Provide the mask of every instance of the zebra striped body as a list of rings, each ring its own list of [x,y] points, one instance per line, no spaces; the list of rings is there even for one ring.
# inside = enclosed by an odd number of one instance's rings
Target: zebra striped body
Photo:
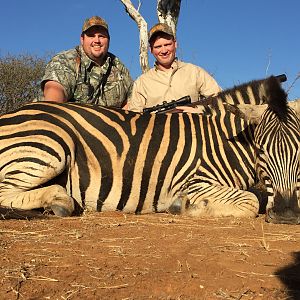
[[[142,114],[113,109],[74,104],[47,103],[33,103],[0,118],[0,206],[28,209],[51,207],[56,215],[70,215],[73,211],[81,213],[84,209],[102,211],[120,210],[133,213],[145,213],[166,211],[180,203],[182,210],[191,215],[202,216],[257,216],[259,205],[257,197],[247,190],[256,183],[258,172],[264,181],[273,186],[272,177],[263,175],[262,169],[267,169],[266,173],[278,170],[287,162],[279,161],[270,167],[266,164],[262,166],[255,146],[263,134],[257,134],[255,127],[238,115],[223,108],[207,110],[205,114]],[[294,143],[288,151],[289,155],[298,155],[297,159],[293,158],[294,167],[288,170],[289,182],[284,186],[272,189],[283,194],[289,191],[290,195],[294,195],[295,215],[297,223],[299,204],[299,119],[291,112],[297,124],[294,133]],[[258,128],[268,126],[268,117],[264,117]],[[278,201],[273,201],[269,186],[271,200],[268,209],[272,210]],[[286,179],[278,174],[276,185],[282,182]],[[276,148],[279,141],[276,137],[272,142]],[[258,102],[264,97],[258,93]]]

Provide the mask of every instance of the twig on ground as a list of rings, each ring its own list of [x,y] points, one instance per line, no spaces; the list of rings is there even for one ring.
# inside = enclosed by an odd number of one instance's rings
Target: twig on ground
[[[264,232],[263,223],[261,223],[262,231],[262,239],[261,244],[265,250],[270,251],[270,247],[268,243],[266,241]]]

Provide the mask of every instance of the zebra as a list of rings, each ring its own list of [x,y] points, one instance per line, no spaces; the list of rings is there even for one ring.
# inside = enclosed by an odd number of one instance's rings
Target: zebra
[[[211,216],[256,217],[259,211],[259,200],[251,188],[260,181],[268,193],[266,222],[300,224],[299,194],[300,184],[299,149],[300,120],[287,103],[287,96],[276,78],[271,77],[264,80],[251,82],[225,91],[210,100],[210,104],[202,114],[178,113],[155,114],[137,113],[119,109],[72,103],[61,104],[48,102],[32,103],[0,117],[0,207],[30,210],[41,208],[51,209],[56,216],[80,215],[85,211],[122,211],[126,213],[148,213],[174,211],[179,207],[180,212],[187,215],[200,217]],[[219,105],[224,99],[229,103],[268,103],[268,107],[258,124],[254,124],[244,117],[236,106]]]

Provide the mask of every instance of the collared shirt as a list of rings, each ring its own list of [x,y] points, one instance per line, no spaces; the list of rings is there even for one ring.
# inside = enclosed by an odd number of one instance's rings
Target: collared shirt
[[[46,81],[51,80],[58,82],[64,87],[68,101],[73,101],[85,103],[94,103],[99,105],[120,107],[127,99],[130,96],[133,82],[128,70],[118,58],[109,52],[105,62],[101,67],[94,62],[86,55],[81,46],[76,48],[61,52],[53,57],[46,67],[45,73],[41,82],[42,90]]]
[[[185,63],[176,59],[169,70],[165,71],[159,70],[156,66],[138,78],[134,83],[131,97],[128,102],[128,109],[135,111],[142,111],[143,108],[150,107],[163,103],[163,101],[168,101],[177,100],[182,97],[189,95],[193,102],[197,101],[202,97],[206,97],[214,95],[221,91],[221,89],[213,77],[206,71],[200,67],[189,63]]]

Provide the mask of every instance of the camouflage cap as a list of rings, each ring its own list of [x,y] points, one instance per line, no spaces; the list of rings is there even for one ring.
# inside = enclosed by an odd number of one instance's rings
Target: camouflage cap
[[[175,36],[171,27],[164,23],[159,23],[155,25],[149,30],[148,36],[148,40],[150,43],[150,41],[154,36],[156,34],[159,32],[162,32],[172,36],[175,38]]]
[[[98,16],[92,16],[92,17],[85,20],[82,28],[82,32],[84,32],[93,26],[100,26],[106,29],[108,33],[108,25],[105,20]]]

